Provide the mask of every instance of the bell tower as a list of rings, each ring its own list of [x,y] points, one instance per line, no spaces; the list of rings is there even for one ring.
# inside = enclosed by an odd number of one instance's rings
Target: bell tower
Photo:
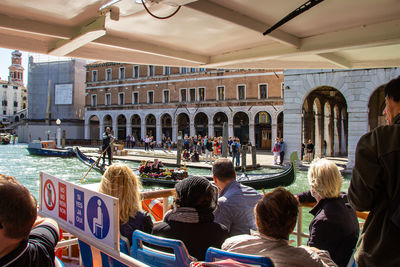
[[[12,53],[12,64],[9,68],[9,82],[17,84],[23,86],[23,73],[24,69],[22,66],[22,53],[18,50],[14,50]]]

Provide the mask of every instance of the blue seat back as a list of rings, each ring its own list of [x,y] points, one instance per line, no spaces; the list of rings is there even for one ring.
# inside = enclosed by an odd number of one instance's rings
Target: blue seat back
[[[219,249],[212,247],[211,247],[207,249],[205,261],[208,262],[213,262],[217,260],[221,260],[230,259],[246,264],[252,265],[253,266],[270,267],[274,267],[274,265],[270,259],[268,257],[251,255],[243,254],[239,253],[229,252]]]
[[[132,257],[148,265],[153,266],[169,266],[173,267],[180,266],[178,267],[190,266],[191,260],[186,248],[182,241],[171,239],[154,236],[143,232],[138,230],[133,233],[132,240],[131,253],[131,257]],[[142,242],[145,242],[151,245],[155,245],[161,247],[170,248],[174,250],[174,254],[168,253],[144,246]]]
[[[124,238],[121,237],[119,242],[120,246],[120,252],[125,254],[130,255],[129,248],[129,244],[128,246],[129,242],[128,239]]]
[[[80,256],[81,254],[82,262],[84,267],[89,267],[98,266],[98,264],[94,264],[94,262],[98,263],[93,259],[96,257],[101,261],[101,265],[99,266],[106,267],[129,267],[110,256],[100,251],[99,252],[100,255],[93,255],[91,247],[86,243],[80,240],[79,239]]]

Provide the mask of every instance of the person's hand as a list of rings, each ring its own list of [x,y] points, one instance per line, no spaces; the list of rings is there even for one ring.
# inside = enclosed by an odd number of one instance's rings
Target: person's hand
[[[298,195],[294,195],[294,196],[299,203],[300,203]]]

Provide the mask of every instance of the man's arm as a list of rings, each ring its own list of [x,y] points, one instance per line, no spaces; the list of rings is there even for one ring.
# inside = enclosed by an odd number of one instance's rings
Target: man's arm
[[[379,162],[378,156],[375,148],[376,144],[376,136],[374,131],[363,136],[358,143],[356,151],[355,164],[350,185],[348,191],[348,196],[350,204],[358,211],[370,211],[374,205],[376,198],[377,192],[382,190],[381,185],[382,187],[383,169]]]

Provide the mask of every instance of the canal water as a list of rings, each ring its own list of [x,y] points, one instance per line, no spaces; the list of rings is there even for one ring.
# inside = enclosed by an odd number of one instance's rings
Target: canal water
[[[30,190],[33,195],[38,199],[39,191],[39,177],[41,171],[45,172],[70,182],[78,183],[86,173],[89,167],[83,164],[76,158],[65,158],[51,157],[33,156],[29,155],[26,144],[17,144],[15,145],[0,145],[0,173],[6,175],[15,177]],[[307,172],[303,171],[297,172],[295,183],[286,188],[295,194],[309,189],[307,178]],[[98,183],[101,179],[101,175],[95,171],[90,171],[85,180],[86,183]],[[207,169],[189,168],[189,174],[196,175],[211,175],[211,171]],[[304,215],[304,223],[303,230],[307,231],[310,222],[313,217],[307,212],[310,208],[305,208],[303,213]],[[350,180],[349,176],[343,178],[342,191],[347,192]],[[125,161],[124,163],[133,168],[137,168],[140,163]],[[151,190],[162,189],[156,187],[144,187],[144,190]],[[265,172],[276,172],[276,170],[270,170],[266,169]]]

